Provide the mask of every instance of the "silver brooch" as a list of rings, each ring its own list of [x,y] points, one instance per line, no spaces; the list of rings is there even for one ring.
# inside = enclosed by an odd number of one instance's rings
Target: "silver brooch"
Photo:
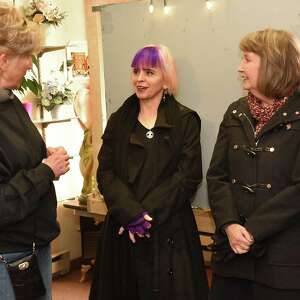
[[[150,130],[146,132],[146,136],[148,139],[152,139],[154,136],[154,132],[151,130]]]

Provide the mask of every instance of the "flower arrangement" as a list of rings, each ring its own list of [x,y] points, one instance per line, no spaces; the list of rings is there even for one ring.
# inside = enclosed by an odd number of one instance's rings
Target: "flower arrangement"
[[[66,16],[66,12],[62,11],[56,6],[51,2],[47,2],[42,0],[29,0],[22,5],[22,9],[26,18],[27,18],[32,21],[39,24],[48,24],[58,26],[61,22]]]
[[[48,81],[43,83],[42,85],[42,89],[40,97],[40,105],[44,108],[49,111],[51,111],[55,106],[68,103],[72,103],[73,98],[73,94],[67,83],[59,83],[58,80],[50,80]]]

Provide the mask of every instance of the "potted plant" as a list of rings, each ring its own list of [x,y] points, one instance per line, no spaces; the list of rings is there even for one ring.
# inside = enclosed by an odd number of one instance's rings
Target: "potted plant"
[[[64,118],[66,112],[63,112],[64,104],[73,104],[73,94],[67,82],[61,83],[56,79],[54,80],[49,80],[42,83],[42,90],[39,99],[39,103],[42,107],[48,111],[51,111],[52,118]],[[73,114],[73,105],[71,108]],[[70,114],[70,111],[67,113]]]

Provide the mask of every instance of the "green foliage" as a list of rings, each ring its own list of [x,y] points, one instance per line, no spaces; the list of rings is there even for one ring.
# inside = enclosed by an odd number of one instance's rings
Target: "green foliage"
[[[38,97],[39,97],[42,91],[42,86],[39,82],[38,80],[38,76],[34,70],[33,67],[29,72],[29,74],[23,77],[20,88],[17,90],[24,95],[28,90]],[[39,66],[39,62],[37,57],[33,55],[32,57],[32,61],[35,68],[38,70]]]

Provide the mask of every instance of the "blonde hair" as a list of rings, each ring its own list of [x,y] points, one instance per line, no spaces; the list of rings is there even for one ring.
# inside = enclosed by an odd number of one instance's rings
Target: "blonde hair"
[[[258,91],[268,97],[278,99],[287,96],[300,87],[300,53],[299,44],[295,37],[290,33],[283,30],[267,29],[247,34],[240,42],[240,49],[243,51],[252,52],[261,57],[261,63],[258,78]]]
[[[24,54],[28,55],[40,52],[42,39],[40,31],[38,25],[25,19],[19,10],[5,2],[0,2],[0,52],[10,54],[24,55]]]
[[[176,69],[175,62],[169,50],[166,46],[162,45],[148,45],[138,50],[133,59],[131,65],[132,68],[149,67],[158,67],[162,72],[165,83],[167,87],[167,93],[175,95],[178,87],[177,74]]]

